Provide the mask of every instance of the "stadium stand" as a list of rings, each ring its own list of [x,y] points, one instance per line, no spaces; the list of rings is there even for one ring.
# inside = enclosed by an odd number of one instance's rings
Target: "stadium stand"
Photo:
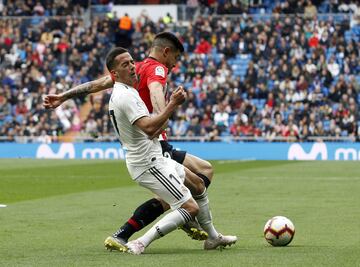
[[[108,13],[110,1],[92,1],[91,9],[80,1],[41,1],[29,6],[30,0],[18,6],[18,1],[4,1],[0,21],[0,140],[23,142],[35,141],[44,142],[55,142],[67,135],[90,141],[112,138],[114,134],[107,116],[107,103],[110,91],[69,101],[54,112],[44,110],[41,105],[42,94],[61,92],[81,83],[95,79],[104,73],[104,59],[111,46],[127,46],[136,60],[144,59],[154,34],[160,31],[169,30],[176,33],[184,44],[186,51],[174,70],[169,83],[170,91],[183,83],[189,94],[189,100],[173,116],[169,128],[170,136],[211,140],[233,137],[267,140],[313,140],[318,136],[360,138],[360,68],[359,59],[360,45],[360,9],[356,1],[299,1],[284,1],[252,0],[246,5],[241,1],[208,1],[194,9],[194,17],[191,23],[165,23],[161,21],[153,21],[145,15],[132,19],[133,28],[125,34],[118,28],[120,16]],[[89,10],[96,10],[89,20]],[[115,0],[114,4],[127,2]]]

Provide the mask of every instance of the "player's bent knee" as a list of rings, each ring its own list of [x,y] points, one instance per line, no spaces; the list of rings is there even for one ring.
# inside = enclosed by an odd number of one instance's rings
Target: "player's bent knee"
[[[191,218],[195,218],[199,211],[199,207],[195,200],[191,198],[192,199],[190,199],[181,206],[183,208],[189,212],[189,214],[193,217]]]
[[[192,172],[196,173],[200,173],[206,176],[211,182],[213,175],[213,168],[210,162],[207,161],[197,157],[190,154],[186,154],[185,159],[183,163],[183,165],[190,169]]]
[[[207,161],[205,161],[204,173],[205,171],[204,175],[208,177],[207,178],[211,181],[213,177],[214,172],[213,167],[211,163]]]

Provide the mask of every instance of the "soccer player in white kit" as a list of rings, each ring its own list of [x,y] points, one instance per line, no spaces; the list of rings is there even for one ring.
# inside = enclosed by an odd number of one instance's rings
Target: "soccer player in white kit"
[[[199,223],[208,231],[216,231],[211,221],[211,214],[209,210],[206,190],[200,195],[196,196],[196,202],[192,197],[188,188],[184,185],[185,171],[182,165],[171,159],[163,156],[160,142],[156,138],[163,129],[169,117],[176,108],[186,100],[186,92],[180,87],[173,93],[167,106],[160,114],[150,117],[148,109],[136,90],[131,86],[136,81],[135,64],[130,54],[123,48],[115,48],[108,54],[106,62],[108,69],[115,78],[115,82],[109,104],[109,114],[120,141],[126,152],[126,164],[131,177],[140,185],[150,190],[169,204],[172,210],[159,221],[141,237],[126,244],[128,251],[133,254],[141,254],[151,242],[165,235],[198,216]],[[238,239],[234,236],[225,236],[219,235],[219,238],[209,241],[208,246],[229,245],[234,244]]]
[[[150,139],[149,137],[155,137],[159,133],[169,117],[179,104],[184,102],[186,95],[183,89],[180,87],[174,92],[169,103],[164,111],[157,116],[151,117],[144,103],[140,97],[136,89],[131,86],[136,80],[135,67],[134,62],[130,54],[124,48],[116,48],[110,52],[108,56],[110,64],[109,69],[116,79],[109,104],[109,111],[112,121],[123,147],[126,151],[126,162],[128,170],[132,178],[140,185],[150,190],[168,203],[171,207],[173,211],[167,214],[152,227],[145,235],[134,241],[130,241],[127,245],[129,252],[135,254],[141,254],[148,245],[154,240],[165,235],[185,223],[192,219],[197,215],[199,208],[196,202],[192,197],[190,191],[183,184],[185,174],[183,166],[170,159],[163,157],[161,146],[157,138]]]

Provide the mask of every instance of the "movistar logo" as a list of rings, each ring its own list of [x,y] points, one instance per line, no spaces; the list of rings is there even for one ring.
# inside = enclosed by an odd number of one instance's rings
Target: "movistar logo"
[[[59,146],[59,150],[55,153],[50,146],[46,144],[41,144],[38,148],[36,154],[36,158],[40,158],[59,159],[67,158],[71,159],[75,158],[75,149],[73,144],[71,143],[64,143]]]
[[[288,160],[314,160],[318,159],[323,160],[327,160],[328,158],[328,154],[327,147],[325,143],[314,143],[311,148],[309,152],[304,151],[303,147],[300,144],[296,143],[291,145],[288,151]]]

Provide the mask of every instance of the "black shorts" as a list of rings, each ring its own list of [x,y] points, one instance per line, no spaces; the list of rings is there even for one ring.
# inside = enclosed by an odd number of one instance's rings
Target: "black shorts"
[[[183,151],[174,149],[172,145],[170,145],[167,141],[162,140],[160,143],[162,147],[162,152],[165,157],[169,157],[174,160],[180,164],[183,164],[185,158],[186,152],[187,151]]]

